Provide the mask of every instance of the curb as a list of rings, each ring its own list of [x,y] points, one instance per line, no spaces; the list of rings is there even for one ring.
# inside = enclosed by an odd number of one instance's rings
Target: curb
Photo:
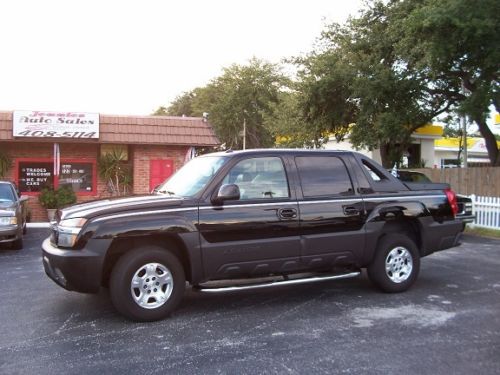
[[[26,223],[27,228],[48,228],[50,227],[50,223],[48,222],[37,222],[35,223]]]

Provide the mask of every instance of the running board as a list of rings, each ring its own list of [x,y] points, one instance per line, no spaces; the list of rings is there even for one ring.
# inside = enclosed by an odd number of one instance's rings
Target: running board
[[[215,287],[217,286],[207,286],[199,285],[193,288],[200,292],[216,293],[247,290],[255,289],[272,287],[284,285],[293,285],[324,281],[340,279],[352,278],[360,275],[361,271],[350,272],[352,273],[334,275],[324,276],[316,276],[303,278],[279,280],[260,283],[240,285]]]

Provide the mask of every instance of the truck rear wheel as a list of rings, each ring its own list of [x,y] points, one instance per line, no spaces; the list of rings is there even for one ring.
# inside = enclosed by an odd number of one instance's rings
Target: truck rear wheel
[[[183,268],[176,256],[162,248],[157,246],[141,246],[127,253],[120,258],[112,270],[110,280],[110,292],[112,303],[119,312],[131,320],[144,322],[163,319],[175,309],[183,297],[185,286],[185,276]]]
[[[414,242],[405,235],[391,233],[384,236],[380,241],[377,247],[375,255],[372,262],[367,269],[370,280],[384,292],[393,293],[406,291],[415,281],[418,275],[420,266],[420,258],[418,250]]]

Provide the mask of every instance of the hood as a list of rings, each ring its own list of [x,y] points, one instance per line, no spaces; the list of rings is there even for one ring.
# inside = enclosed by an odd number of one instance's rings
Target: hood
[[[130,212],[157,209],[161,209],[166,207],[170,207],[180,206],[183,200],[183,197],[170,197],[166,195],[149,195],[144,195],[121,198],[102,199],[75,205],[59,210],[57,215],[60,220],[74,218],[85,218],[89,219],[97,216],[106,215],[122,212]]]

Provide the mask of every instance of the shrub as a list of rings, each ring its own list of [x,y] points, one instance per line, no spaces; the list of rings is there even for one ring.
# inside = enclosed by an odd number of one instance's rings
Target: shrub
[[[76,195],[70,186],[66,185],[56,189],[49,187],[43,188],[38,198],[41,206],[47,209],[56,209],[64,207],[72,204],[76,202]]]
[[[57,203],[56,194],[55,190],[51,187],[46,187],[44,188],[43,188],[38,198],[39,202],[40,202],[41,206],[47,209],[53,209],[57,208]]]

